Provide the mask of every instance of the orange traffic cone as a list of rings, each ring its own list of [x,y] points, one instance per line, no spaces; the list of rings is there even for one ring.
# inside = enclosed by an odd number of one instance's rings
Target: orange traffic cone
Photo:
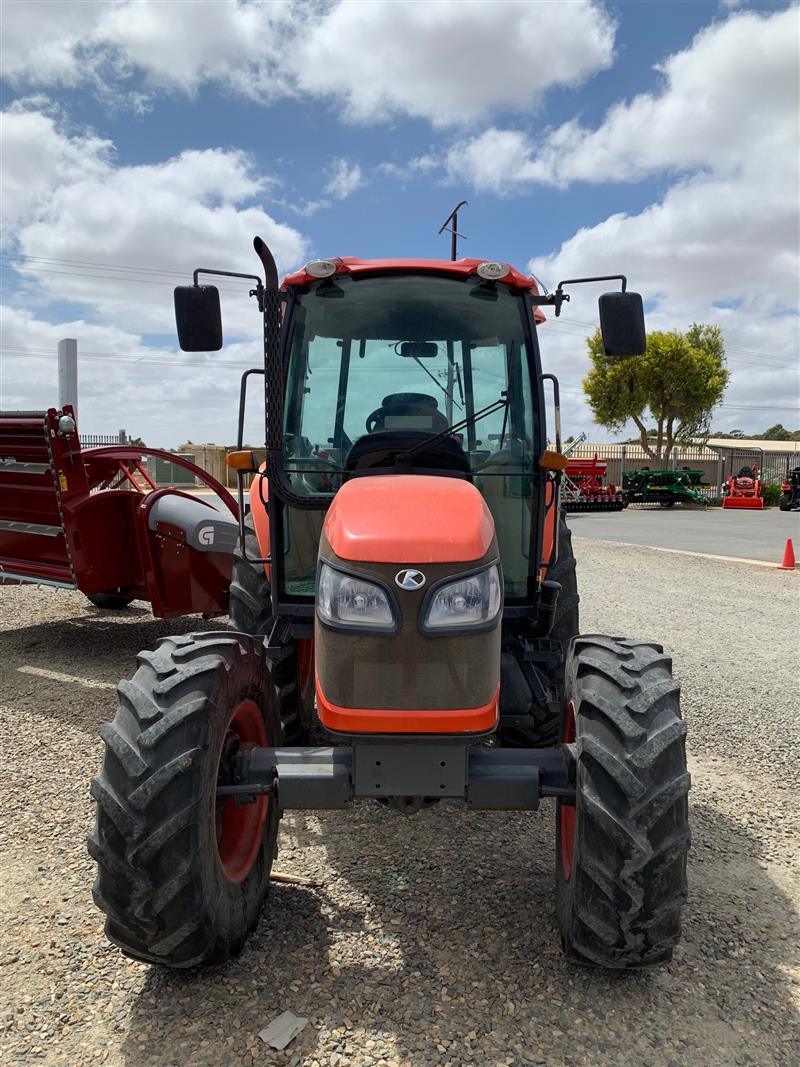
[[[794,570],[796,565],[792,539],[787,539],[782,563],[779,565],[779,569]]]

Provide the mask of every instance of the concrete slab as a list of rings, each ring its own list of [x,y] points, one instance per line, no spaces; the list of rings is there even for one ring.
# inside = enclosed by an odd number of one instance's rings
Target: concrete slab
[[[738,511],[721,509],[645,508],[633,506],[621,512],[568,514],[567,519],[576,536],[659,548],[674,549],[757,561],[781,563],[787,537],[793,539],[796,557],[800,558],[800,512],[782,512],[775,507],[759,511]]]

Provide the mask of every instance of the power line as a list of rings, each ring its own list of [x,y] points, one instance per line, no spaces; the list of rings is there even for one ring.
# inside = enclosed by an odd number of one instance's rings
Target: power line
[[[61,259],[6,252],[0,258],[13,261],[18,260],[25,263],[38,262],[54,264],[61,266],[73,266],[99,268],[103,270],[122,271],[139,273],[168,275],[173,276],[175,272],[153,267],[144,267],[103,262]]]
[[[149,279],[125,276],[121,274],[95,274],[86,272],[70,271],[21,265],[12,267],[16,272],[25,272],[36,275],[43,274],[50,274],[116,283],[157,285],[173,287],[177,284],[186,283],[186,279],[174,274],[172,282],[165,279]],[[246,293],[244,287],[238,289],[217,285],[218,291],[238,295]]]
[[[145,284],[173,285],[186,277],[176,272],[153,267],[134,266],[94,261],[72,260],[15,253],[1,253],[0,262],[5,261],[11,269],[33,273],[53,274],[99,280]],[[751,362],[747,365],[761,365],[765,361],[777,366],[791,366],[796,361],[791,357],[786,361],[771,353],[765,353],[726,343],[726,352],[755,357],[759,362]],[[566,325],[581,327],[594,332],[598,324],[563,316],[547,320],[560,332],[585,337],[585,333],[562,328]],[[106,273],[108,277],[101,274],[70,270],[63,271],[49,267],[37,267],[35,263],[45,263],[73,267],[91,267]],[[238,294],[243,293],[243,288],[217,286],[221,291]],[[150,280],[134,278],[131,274],[163,275],[163,279],[154,277]],[[747,363],[746,359],[735,362]]]
[[[168,357],[153,355],[145,355],[134,357],[111,353],[91,353],[79,351],[79,359],[92,362],[132,364],[140,364],[145,368],[151,366],[162,366],[182,368],[189,367],[201,367],[211,369],[247,369],[258,365],[259,361],[242,362],[210,357],[206,360],[194,358]],[[4,352],[11,356],[52,360],[57,359],[57,354],[43,350],[16,348],[9,346],[0,346],[0,352]]]

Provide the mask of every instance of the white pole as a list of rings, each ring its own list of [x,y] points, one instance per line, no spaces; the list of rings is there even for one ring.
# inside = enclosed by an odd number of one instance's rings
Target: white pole
[[[67,338],[58,341],[58,369],[59,407],[63,410],[65,403],[73,406],[77,420],[78,402],[77,343],[77,339]]]

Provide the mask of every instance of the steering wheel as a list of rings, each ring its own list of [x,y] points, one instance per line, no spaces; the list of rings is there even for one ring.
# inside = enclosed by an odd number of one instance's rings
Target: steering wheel
[[[447,425],[446,417],[439,410],[436,398],[427,394],[413,393],[398,393],[384,396],[381,406],[373,411],[366,420],[366,429],[369,434],[383,429],[387,415],[411,416],[416,415],[431,416],[433,429],[438,430],[445,429]]]
[[[296,464],[304,469],[293,476],[299,479],[302,491],[312,495],[323,493],[333,493],[338,487],[337,478],[340,474],[338,465],[331,459],[322,456],[312,455],[298,460]]]

